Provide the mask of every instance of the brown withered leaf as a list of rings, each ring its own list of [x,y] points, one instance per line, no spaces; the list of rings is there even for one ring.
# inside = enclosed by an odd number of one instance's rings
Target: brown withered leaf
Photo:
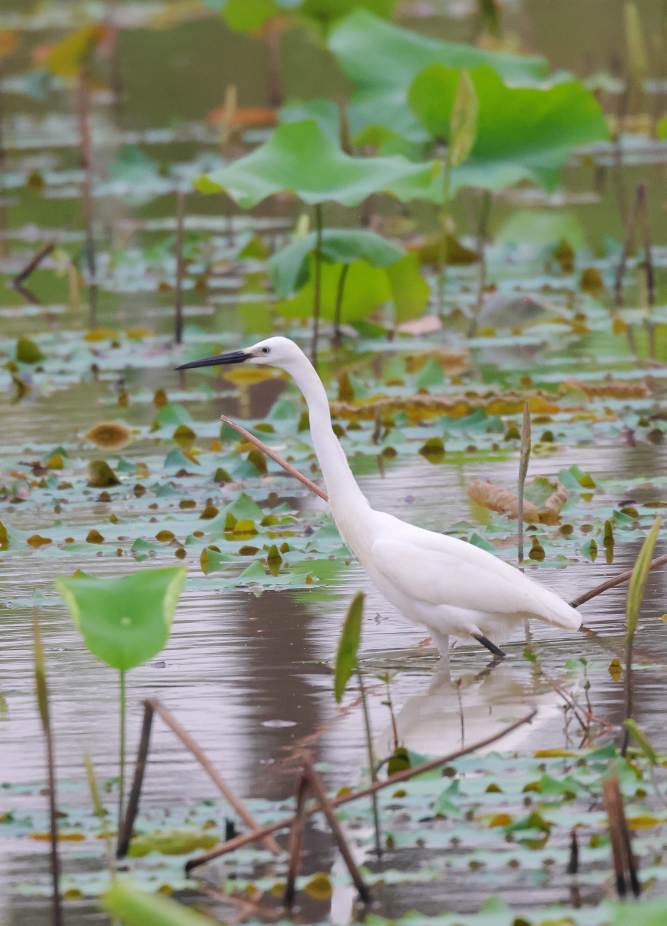
[[[468,495],[475,503],[494,511],[507,515],[511,519],[516,519],[518,515],[518,496],[489,482],[485,482],[481,480],[477,480],[468,487]],[[523,521],[529,523],[537,523],[539,519],[539,512],[536,506],[524,498]]]
[[[111,486],[120,485],[120,481],[113,472],[107,463],[101,460],[94,460],[89,463],[87,469],[88,480],[87,485],[92,488],[106,488]]]
[[[132,436],[130,428],[123,424],[110,422],[103,422],[92,427],[85,436],[86,439],[91,441],[101,448],[112,450],[116,450],[121,449],[131,442]]]

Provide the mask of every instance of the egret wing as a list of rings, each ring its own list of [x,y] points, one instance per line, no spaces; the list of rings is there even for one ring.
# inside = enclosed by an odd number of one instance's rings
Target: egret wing
[[[469,544],[461,544],[460,556],[457,547],[433,549],[407,540],[381,538],[374,541],[372,551],[374,565],[402,594],[430,605],[445,605],[468,610],[502,614],[528,614],[570,629],[577,629],[581,621],[577,612],[554,593],[527,579],[523,574],[489,554],[469,559],[465,556]]]

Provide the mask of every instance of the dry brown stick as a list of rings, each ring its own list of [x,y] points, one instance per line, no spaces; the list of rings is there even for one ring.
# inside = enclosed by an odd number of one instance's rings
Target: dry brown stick
[[[619,897],[624,898],[627,894],[626,873],[628,878],[630,888],[635,897],[639,896],[641,891],[632,850],[630,838],[617,776],[603,780],[603,795],[605,808],[608,816],[609,831],[616,881],[616,886]]]
[[[632,574],[632,569],[614,577],[595,587],[595,588],[573,600],[569,603],[571,607],[576,608],[607,590],[629,581]],[[667,563],[667,554],[656,558],[650,563],[650,570],[655,569]]]
[[[292,908],[296,891],[296,879],[300,870],[305,822],[306,801],[310,787],[310,781],[307,771],[302,771],[298,777],[296,792],[296,811],[290,831],[289,848],[290,857],[285,890],[283,897],[283,905],[288,911]]]
[[[320,805],[322,811],[326,818],[344,861],[361,899],[365,904],[369,904],[372,900],[370,892],[363,880],[345,839],[332,805],[328,798],[320,776],[309,762],[305,766],[311,787]]]
[[[495,742],[524,724],[532,721],[538,710],[535,709],[528,714],[506,727],[498,733],[468,747],[445,756],[423,763],[417,767],[396,773],[383,781],[379,781],[359,791],[343,795],[331,801],[331,807],[337,807],[355,800],[369,796],[382,789],[399,783],[485,747]],[[295,818],[292,816],[278,821],[253,832],[236,837],[202,855],[190,860],[185,867],[186,874],[190,873],[194,868],[224,854],[233,851],[242,846],[277,831],[291,826]],[[310,815],[318,811],[318,805],[307,808],[306,813]]]
[[[284,460],[274,451],[267,445],[243,427],[224,415],[220,415],[221,420],[238,432],[238,433],[277,463],[291,475],[301,482],[305,486],[325,501],[328,502],[328,495],[318,486]]]
[[[144,716],[133,782],[127,805],[123,827],[120,833],[116,853],[117,858],[124,858],[128,851],[134,824],[139,806],[139,802],[148,755],[154,710],[152,705],[147,699],[144,703]]]
[[[36,254],[20,272],[13,279],[11,284],[15,291],[24,297],[29,303],[39,305],[39,301],[23,284],[41,262],[54,248],[54,243],[50,242]]]
[[[199,762],[240,818],[253,830],[258,830],[258,824],[242,802],[232,790],[206,756],[199,745],[164,706],[156,699],[146,699],[153,709],[164,721]],[[264,838],[264,843],[267,849],[276,855],[282,854],[282,850],[273,838]]]
[[[184,257],[183,251],[184,235],[185,193],[181,190],[176,190],[177,205],[176,214],[176,258],[177,262],[176,273],[175,306],[175,340],[177,344],[182,344],[183,324],[183,291]]]

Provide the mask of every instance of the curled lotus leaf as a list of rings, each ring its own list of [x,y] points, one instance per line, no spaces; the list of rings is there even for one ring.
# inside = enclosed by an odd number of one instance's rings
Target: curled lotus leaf
[[[122,577],[100,579],[86,575],[56,578],[56,587],[65,602],[91,653],[114,668],[123,671],[137,666],[156,655],[164,646],[168,638],[174,614],[187,573],[185,566],[160,569],[145,569]]]

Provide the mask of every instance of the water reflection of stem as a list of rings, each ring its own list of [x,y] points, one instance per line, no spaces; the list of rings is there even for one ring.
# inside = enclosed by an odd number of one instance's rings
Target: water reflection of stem
[[[124,788],[125,758],[126,716],[125,672],[121,669],[120,674],[120,738],[119,761],[119,792],[118,815],[118,832],[121,833],[123,822]]]
[[[316,370],[317,368],[317,355],[321,301],[321,274],[322,252],[321,248],[322,242],[322,206],[318,202],[315,206],[316,234],[315,263],[314,297],[313,316],[313,332],[311,352],[311,361]]]
[[[362,704],[362,710],[364,718],[365,731],[367,750],[371,780],[374,785],[377,781],[377,772],[372,743],[372,735],[366,695],[361,670],[357,663],[357,672],[360,689]],[[377,794],[373,791],[372,798],[372,802],[375,832],[376,854],[379,859],[382,854],[382,849]]]
[[[347,274],[349,270],[349,264],[346,263],[342,265],[339,277],[337,291],[335,309],[333,343],[334,347],[339,347],[341,342],[341,335],[340,330],[342,306],[345,285]]]
[[[518,559],[520,564],[523,560],[524,551],[523,549],[524,533],[523,520],[524,498],[524,490],[531,449],[531,426],[530,409],[527,399],[524,404],[521,440],[518,486]]]
[[[53,926],[63,926],[63,921],[60,892],[60,864],[58,851],[57,809],[56,796],[55,765],[48,699],[48,692],[38,611],[34,615],[33,631],[36,695],[45,740],[47,757],[50,825],[51,865],[53,900]]]
[[[90,328],[97,328],[97,302],[96,259],[93,221],[93,210],[92,189],[93,185],[91,145],[89,115],[88,75],[83,67],[79,74],[79,125],[82,167],[84,171],[84,180],[82,186],[82,202],[84,214],[86,241],[86,255],[90,279],[89,290]]]
[[[379,677],[386,684],[386,694],[387,700],[383,702],[383,705],[388,707],[390,714],[394,743],[394,751],[400,748],[397,725],[391,695],[390,683],[391,678],[388,671],[387,674]]]

